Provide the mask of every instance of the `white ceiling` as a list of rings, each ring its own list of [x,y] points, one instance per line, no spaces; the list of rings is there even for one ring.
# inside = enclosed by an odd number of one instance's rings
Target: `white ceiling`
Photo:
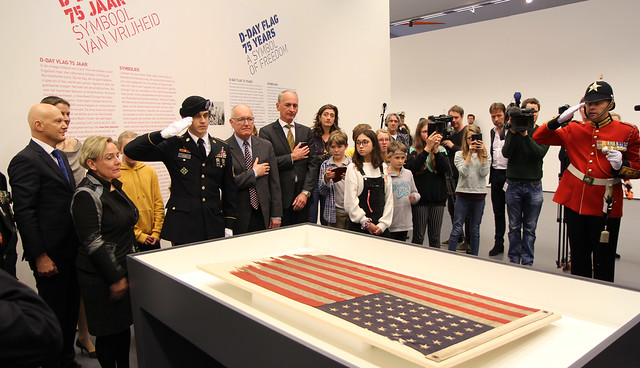
[[[408,25],[390,26],[390,34],[391,38],[440,29],[499,18],[532,11],[555,7],[586,0],[534,0],[530,5],[523,0],[486,0],[482,1],[472,0],[390,0],[390,23],[414,19],[418,19],[422,16],[455,10],[462,8],[467,8],[467,10],[449,13],[445,15],[429,19],[426,21],[441,22],[445,24],[433,25],[414,25],[410,28]]]

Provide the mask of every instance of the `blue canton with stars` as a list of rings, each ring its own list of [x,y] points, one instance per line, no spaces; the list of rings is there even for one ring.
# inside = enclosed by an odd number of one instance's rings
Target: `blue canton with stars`
[[[425,355],[429,355],[492,329],[493,327],[432,308],[409,300],[385,293],[378,293],[321,306],[317,308],[354,324],[412,348]]]

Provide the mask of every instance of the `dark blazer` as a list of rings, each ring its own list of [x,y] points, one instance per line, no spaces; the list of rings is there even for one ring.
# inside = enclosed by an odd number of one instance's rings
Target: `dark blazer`
[[[171,178],[171,194],[166,206],[167,210],[162,230],[161,237],[177,244],[182,244],[224,237],[224,228],[233,228],[236,217],[236,191],[232,169],[231,157],[227,143],[209,136],[211,151],[207,157],[202,157],[198,151],[197,143],[193,141],[188,133],[181,136],[165,139],[161,137],[160,130],[139,136],[128,144],[124,150],[126,155],[134,160],[147,161],[162,161],[166,167]]]
[[[21,237],[24,250],[24,257],[30,261],[45,253],[56,263],[64,260],[71,261],[75,258],[78,246],[78,241],[73,224],[70,211],[71,200],[76,186],[74,177],[65,154],[61,153],[71,182],[67,181],[59,167],[50,155],[32,139],[29,144],[12,159],[8,169],[9,178],[13,196],[15,218]]]
[[[16,277],[16,272],[17,252],[16,248],[18,236],[11,205],[11,195],[8,190],[6,178],[4,174],[0,173],[0,245],[0,268],[3,269],[13,276]]]
[[[7,367],[34,367],[52,363],[55,359],[62,347],[62,334],[59,322],[49,306],[29,287],[3,271],[0,271],[0,313],[3,321],[0,325],[0,366]]]
[[[249,188],[256,187],[261,210],[265,224],[266,229],[269,225],[269,219],[272,217],[282,217],[282,206],[278,168],[276,159],[272,144],[268,141],[258,137],[251,136],[252,163],[257,157],[260,163],[268,162],[270,166],[269,174],[256,178],[253,170],[247,170],[244,155],[244,147],[239,147],[234,134],[225,141],[229,144],[233,160],[234,179],[237,191],[237,206],[238,214],[234,232],[239,234],[247,232],[249,225],[249,221],[252,209],[249,196]]]
[[[312,193],[315,187],[318,175],[318,168],[314,163],[312,151],[306,159],[299,160],[294,163],[291,158],[291,150],[282,128],[278,120],[261,128],[259,132],[260,137],[271,142],[276,156],[279,173],[283,210],[289,209],[292,205],[294,199],[302,190],[306,190]],[[313,134],[310,128],[295,122],[295,146],[300,142],[310,144],[313,139]]]

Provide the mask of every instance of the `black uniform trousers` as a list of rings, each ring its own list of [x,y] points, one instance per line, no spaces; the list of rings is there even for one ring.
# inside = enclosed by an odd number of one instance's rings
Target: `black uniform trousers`
[[[607,229],[609,232],[609,242],[605,244],[599,242],[601,233],[604,228],[604,217],[596,216],[579,215],[577,212],[565,207],[565,217],[567,224],[567,229],[570,242],[571,260],[571,274],[596,279],[613,282],[615,273],[615,257],[619,232],[621,218],[609,218],[607,222]]]

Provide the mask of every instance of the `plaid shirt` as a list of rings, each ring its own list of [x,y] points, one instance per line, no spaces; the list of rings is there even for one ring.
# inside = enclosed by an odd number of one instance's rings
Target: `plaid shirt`
[[[318,188],[318,192],[326,197],[325,198],[323,217],[328,223],[336,223],[336,207],[335,198],[334,183],[331,179],[328,183],[324,181],[324,176],[329,168],[336,168],[340,167],[333,161],[333,157],[331,157],[324,161],[321,166],[319,171]],[[345,161],[340,166],[348,166],[352,161],[350,157],[345,155]],[[344,186],[344,180],[337,183],[342,183]]]

